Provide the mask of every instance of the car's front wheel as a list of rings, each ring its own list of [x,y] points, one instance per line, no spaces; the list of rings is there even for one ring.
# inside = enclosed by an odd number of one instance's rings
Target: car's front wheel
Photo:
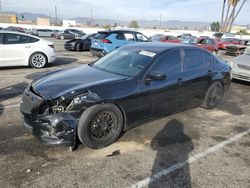
[[[215,82],[213,82],[208,89],[204,100],[201,106],[206,109],[211,109],[216,108],[219,104],[223,95],[223,86],[221,82],[217,81]]]
[[[95,105],[85,110],[81,116],[78,124],[78,128],[77,130],[79,139],[82,143],[91,148],[96,149],[105,147],[111,144],[117,140],[121,133],[123,129],[123,116],[121,111],[118,107],[113,104],[98,104],[100,105]]]
[[[46,55],[40,52],[35,52],[37,53],[34,53],[30,56],[29,61],[29,65],[34,68],[42,68],[46,66],[48,62]]]
[[[77,52],[78,51],[79,52],[83,50],[83,48],[82,44],[78,43],[77,43],[75,48]]]

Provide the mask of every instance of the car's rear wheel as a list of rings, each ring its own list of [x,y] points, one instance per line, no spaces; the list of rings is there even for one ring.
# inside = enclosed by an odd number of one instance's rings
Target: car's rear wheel
[[[101,148],[105,147],[115,142],[120,135],[123,128],[123,117],[122,113],[118,107],[113,104],[100,104],[91,107],[85,110],[81,116],[78,125],[78,137],[81,142],[89,147],[94,149]]]
[[[30,56],[29,61],[29,65],[34,68],[42,68],[46,66],[48,62],[46,55],[40,52],[35,52],[37,53],[34,53]]]
[[[220,102],[223,95],[223,86],[221,82],[217,81],[215,82],[213,82],[208,89],[204,100],[201,106],[206,109],[212,109],[218,106]]]
[[[75,48],[77,52],[78,51],[79,52],[83,50],[83,48],[82,44],[78,43],[77,43]]]

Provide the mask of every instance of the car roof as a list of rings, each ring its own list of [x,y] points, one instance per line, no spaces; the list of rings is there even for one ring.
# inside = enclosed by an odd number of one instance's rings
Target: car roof
[[[154,42],[139,42],[141,43],[132,44],[124,46],[123,49],[129,48],[127,49],[138,48],[140,50],[150,51],[152,52],[159,53],[167,51],[174,49],[187,48],[191,49],[195,49],[204,50],[201,48],[197,48],[199,47],[183,44],[170,43]]]
[[[12,31],[4,30],[0,30],[0,34],[3,33],[5,34],[6,33],[19,34],[31,37],[39,39],[41,38],[35,36],[24,33]]]
[[[130,30],[104,30],[102,31],[98,31],[98,33],[107,33],[105,32],[110,33],[123,32],[130,32],[137,33],[141,33],[141,32]]]

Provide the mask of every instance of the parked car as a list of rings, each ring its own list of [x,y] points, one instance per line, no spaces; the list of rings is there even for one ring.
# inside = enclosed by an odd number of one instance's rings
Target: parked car
[[[92,55],[96,56],[101,57],[116,49],[128,44],[131,44],[139,42],[148,42],[151,40],[140,32],[125,30],[107,30],[105,31],[99,31],[95,37],[93,39],[90,50],[92,54]]]
[[[235,45],[239,45],[241,44],[241,40],[236,38],[222,38],[221,40],[217,41],[218,47],[220,49],[221,49],[225,50],[227,45],[233,44]]]
[[[214,39],[209,38],[205,37],[207,38],[198,38],[196,45],[201,48],[203,48],[215,54],[219,53],[218,52],[218,46]]]
[[[18,32],[25,33],[25,32],[24,28],[20,27],[17,27],[12,26],[5,28],[2,30],[9,31]]]
[[[151,40],[149,41],[155,42],[160,41],[161,37],[165,36],[162,34],[156,34],[154,35],[149,38]]]
[[[39,140],[48,144],[67,144],[73,147],[78,139],[90,148],[101,148],[109,145],[116,141],[122,132],[142,123],[160,117],[200,106],[207,109],[212,109],[218,106],[224,93],[228,90],[230,83],[230,66],[212,54],[203,49],[198,48],[194,46],[161,43],[157,42],[155,43],[139,43],[131,45],[127,45],[115,50],[93,63],[50,73],[34,80],[26,89],[22,97],[20,108],[24,120],[24,124]]]
[[[75,39],[65,42],[64,47],[66,50],[75,51],[89,51],[90,49],[92,39],[96,34],[95,32],[94,34],[90,34],[82,36],[80,39]]]
[[[177,37],[169,35],[164,35],[166,36],[161,37],[160,41],[162,42],[175,43],[181,43],[182,41],[177,38]]]
[[[218,33],[214,33],[213,36],[213,37],[215,40],[225,38],[236,38],[234,34],[230,33],[226,33],[216,32]]]
[[[176,37],[178,38],[178,39],[182,41],[186,39],[187,38],[193,37],[192,34],[187,33],[183,33],[185,34],[182,34]]]
[[[39,38],[34,36],[22,33],[7,31],[0,31],[0,67],[11,66],[26,66],[30,65],[32,67],[36,68],[40,68],[44,67],[48,64],[46,63],[51,63],[55,61],[56,57],[56,55],[53,43]]]
[[[244,53],[246,48],[248,47],[246,46],[249,46],[248,40],[241,40],[240,44],[230,44],[226,46],[225,54],[230,55],[231,55],[235,56],[240,55]]]
[[[67,29],[62,32],[58,32],[56,36],[57,39],[62,39],[60,40],[69,39],[77,39],[83,36],[84,34],[85,36],[85,33],[79,30],[75,29]]]
[[[231,63],[230,61],[230,65],[232,68],[232,74],[231,74],[233,79],[236,79],[250,82],[250,47],[248,47],[244,53],[243,55],[240,55],[232,59]]]
[[[55,32],[53,30],[49,29],[37,29],[36,31],[36,35],[39,37],[54,37],[55,36]]]
[[[181,42],[184,44],[196,45],[197,41],[197,37],[187,37]]]

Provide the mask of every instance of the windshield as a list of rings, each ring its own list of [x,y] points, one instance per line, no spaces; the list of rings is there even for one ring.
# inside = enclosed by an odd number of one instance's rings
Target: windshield
[[[183,42],[183,43],[188,44],[195,44],[197,41],[197,39],[185,39]]]
[[[151,62],[153,58],[156,54],[152,52],[148,51],[139,51],[127,50],[118,49],[108,54],[99,60],[92,64],[93,67],[109,72],[115,73],[116,74],[128,76],[132,77],[136,76]]]

